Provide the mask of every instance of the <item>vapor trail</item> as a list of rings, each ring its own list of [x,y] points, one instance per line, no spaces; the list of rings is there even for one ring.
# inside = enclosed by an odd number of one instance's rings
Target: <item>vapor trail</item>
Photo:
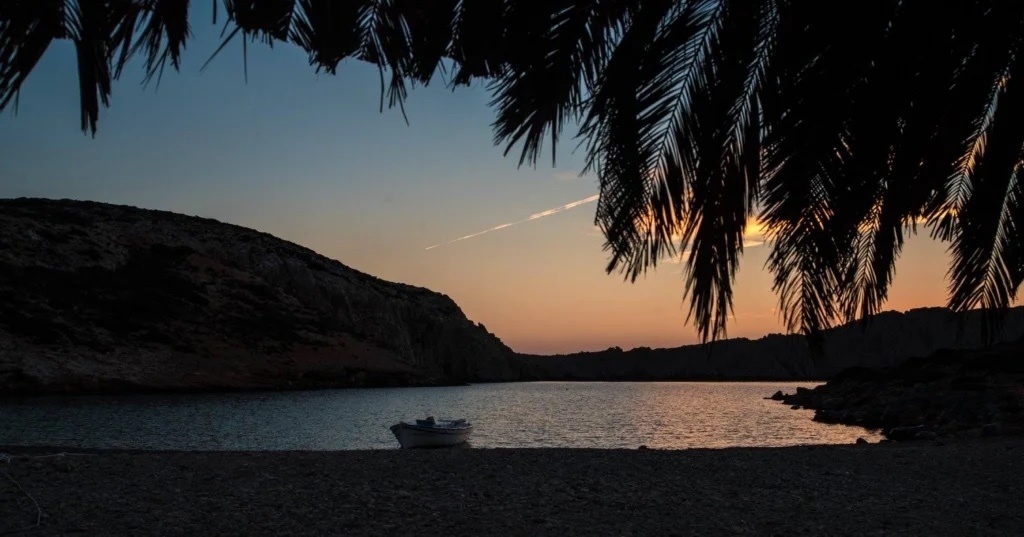
[[[426,247],[425,250],[430,250],[439,247],[475,237],[491,232],[507,228],[516,225],[548,216],[586,204],[599,200],[599,195],[593,195],[593,196],[565,204],[565,205],[532,214],[527,218],[517,221],[503,224],[445,242]]]

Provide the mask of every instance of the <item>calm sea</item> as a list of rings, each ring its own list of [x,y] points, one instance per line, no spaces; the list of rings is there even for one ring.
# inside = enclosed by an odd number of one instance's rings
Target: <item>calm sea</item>
[[[194,450],[330,450],[398,448],[388,426],[400,420],[426,416],[467,418],[476,426],[470,446],[489,448],[524,447],[635,448],[643,444],[653,448],[684,448],[852,443],[860,436],[876,442],[880,437],[860,428],[820,424],[811,420],[813,411],[793,410],[781,403],[762,399],[778,390],[791,393],[799,383],[646,383],[544,382],[536,383],[485,384],[459,387],[359,389],[294,392],[132,396],[43,397],[0,402],[0,445],[41,445],[74,447]]]

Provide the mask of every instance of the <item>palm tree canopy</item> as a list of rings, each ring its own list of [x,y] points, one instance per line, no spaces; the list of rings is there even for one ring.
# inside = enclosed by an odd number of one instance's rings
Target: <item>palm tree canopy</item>
[[[768,261],[786,328],[816,335],[833,323],[871,315],[884,303],[906,234],[921,225],[950,245],[950,307],[960,310],[982,307],[994,312],[1013,303],[1024,276],[1024,167],[1024,3],[999,0],[879,0],[643,0],[211,0],[225,25],[225,39],[292,43],[307,51],[311,66],[333,74],[346,57],[379,65],[384,99],[400,107],[411,85],[428,83],[441,73],[453,87],[484,78],[493,94],[495,143],[519,152],[520,163],[536,164],[543,143],[555,146],[567,124],[581,124],[578,135],[601,187],[596,220],[605,235],[609,270],[634,280],[667,255],[681,255],[691,318],[705,341],[724,335],[745,229],[757,217],[772,244]],[[148,79],[178,66],[190,35],[189,0],[4,0],[0,5],[0,109],[11,105],[27,77],[53,40],[71,40],[77,52],[82,129],[95,134],[101,105],[108,106],[112,84],[132,57],[142,56]]]

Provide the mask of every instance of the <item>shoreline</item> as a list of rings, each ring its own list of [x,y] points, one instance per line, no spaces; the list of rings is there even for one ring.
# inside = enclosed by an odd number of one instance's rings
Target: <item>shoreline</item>
[[[704,452],[721,453],[734,451],[738,452],[779,451],[864,449],[868,446],[875,446],[879,449],[914,449],[951,447],[964,448],[975,446],[1008,445],[1020,448],[1024,456],[1024,437],[983,438],[979,437],[941,438],[934,442],[908,441],[889,441],[862,443],[785,445],[667,448],[651,448],[644,446],[632,448],[562,447],[479,447],[470,445],[450,447],[403,449],[396,446],[392,448],[315,450],[303,449],[268,450],[152,449],[124,448],[98,448],[52,445],[28,445],[0,444],[0,453],[15,459],[19,457],[51,456],[156,455],[236,455],[240,456],[259,455],[294,455],[299,454],[320,455],[401,453],[409,454],[446,453],[465,453],[512,452],[534,453],[547,452],[642,453],[649,452],[682,454]]]
[[[42,515],[35,535],[75,533],[114,535],[210,534],[255,535],[320,534],[377,535],[385,533],[475,535],[487,532],[537,535],[676,534],[957,535],[964,534],[1017,535],[1024,533],[1024,514],[1018,509],[1024,500],[1024,440],[1005,438],[957,441],[943,445],[914,443],[670,450],[617,450],[548,448],[251,452],[107,451],[61,455],[42,447],[30,453],[3,447],[13,460],[0,467],[38,503]],[[35,510],[25,495],[0,476],[0,532],[27,526],[35,521]]]
[[[828,379],[804,380],[750,378],[730,379],[712,379],[700,378],[689,380],[684,379],[656,380],[622,380],[535,379],[525,380],[454,382],[440,382],[428,384],[384,384],[355,386],[351,385],[323,386],[271,387],[226,387],[208,388],[204,387],[182,388],[113,389],[93,391],[69,391],[5,392],[0,395],[0,401],[17,401],[43,398],[131,397],[138,396],[177,396],[231,394],[290,393],[306,391],[313,392],[335,390],[410,388],[431,388],[464,387],[476,385],[503,384],[518,384],[548,382],[569,383],[708,383],[712,384],[729,383],[795,383],[824,384]],[[771,394],[767,393],[764,397],[769,399]]]

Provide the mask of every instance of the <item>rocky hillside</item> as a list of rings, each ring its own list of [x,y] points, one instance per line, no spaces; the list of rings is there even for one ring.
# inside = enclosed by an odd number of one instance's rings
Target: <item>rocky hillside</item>
[[[774,334],[755,340],[741,338],[722,341],[707,347],[697,345],[665,349],[640,348],[627,351],[615,348],[604,351],[552,356],[523,356],[538,378],[571,380],[825,380],[850,367],[888,367],[897,365],[910,358],[926,356],[942,349],[973,349],[985,346],[981,330],[981,316],[978,311],[959,316],[946,308],[923,308],[902,313],[888,312],[879,314],[866,323],[854,323],[828,330],[822,356],[814,357],[804,336]],[[1024,306],[1009,310],[1003,330],[995,342],[1012,341],[1024,335]]]
[[[496,337],[467,319],[451,298],[425,289],[379,280],[296,245],[256,231],[211,220],[164,212],[90,202],[19,199],[0,202],[0,394],[155,390],[268,389],[334,386],[417,385],[520,379],[519,359]]]

